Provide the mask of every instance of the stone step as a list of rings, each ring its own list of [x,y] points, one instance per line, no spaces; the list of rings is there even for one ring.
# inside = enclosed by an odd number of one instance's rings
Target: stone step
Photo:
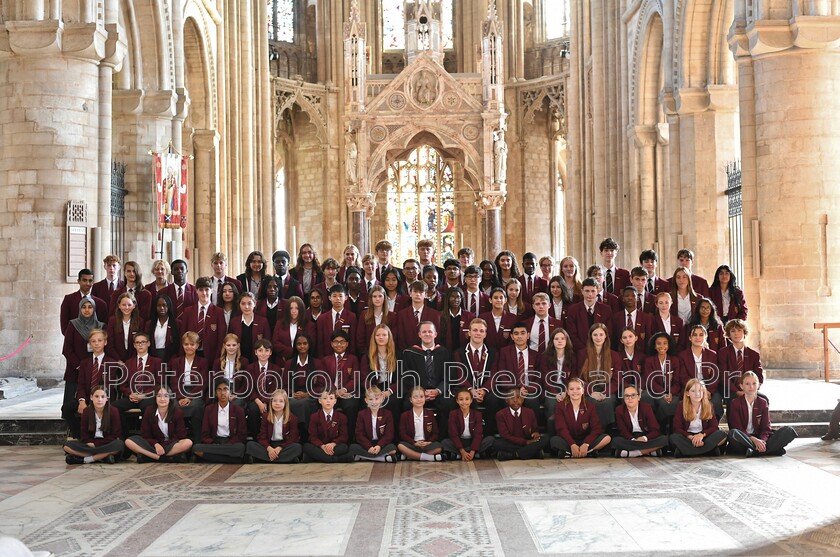
[[[25,418],[17,419],[0,419],[0,445],[4,446],[17,445],[60,445],[67,437],[67,427],[62,419],[29,419]]]
[[[0,400],[6,400],[28,395],[41,391],[36,380],[32,378],[13,377],[0,378]]]

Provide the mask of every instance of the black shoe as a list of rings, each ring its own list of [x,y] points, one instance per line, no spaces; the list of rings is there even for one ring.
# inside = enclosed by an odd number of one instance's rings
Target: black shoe
[[[81,457],[75,455],[67,454],[65,458],[65,460],[66,464],[71,465],[79,465],[84,464],[84,459]]]
[[[715,447],[711,454],[711,456],[716,456],[714,457],[721,456],[721,451],[720,447]]]
[[[746,457],[751,457],[755,456],[756,451],[754,449],[748,448],[746,451]]]
[[[387,454],[385,455],[384,455],[386,463],[396,463],[397,461],[397,456],[395,455]]]
[[[108,455],[102,462],[106,463],[107,464],[115,464],[116,462],[114,455]]]
[[[511,460],[515,458],[513,453],[508,452],[499,450],[496,455],[497,460],[502,461],[506,461]]]
[[[252,455],[248,454],[246,454],[244,458],[245,465],[246,464],[254,464],[254,459]]]
[[[840,431],[834,431],[830,430],[820,438],[824,441],[831,441],[835,440],[840,439]]]
[[[535,459],[542,460],[545,458],[545,454],[543,450],[541,450],[535,455]]]
[[[440,453],[435,455],[434,456],[434,460],[438,462],[443,462],[447,460],[445,453]]]
[[[146,456],[141,454],[137,454],[136,457],[136,461],[138,464],[151,462],[150,461],[152,460],[150,458]]]
[[[673,457],[676,458],[682,458],[683,456],[682,451],[681,453],[680,449],[674,449],[673,453]]]

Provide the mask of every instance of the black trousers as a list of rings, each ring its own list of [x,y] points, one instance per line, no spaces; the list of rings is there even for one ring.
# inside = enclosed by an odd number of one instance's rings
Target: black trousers
[[[795,430],[789,426],[784,426],[772,433],[766,442],[766,451],[762,453],[757,451],[754,443],[746,432],[738,429],[732,429],[729,433],[729,444],[727,450],[728,454],[745,454],[748,449],[755,451],[753,456],[777,456],[785,453],[785,447],[798,436]]]

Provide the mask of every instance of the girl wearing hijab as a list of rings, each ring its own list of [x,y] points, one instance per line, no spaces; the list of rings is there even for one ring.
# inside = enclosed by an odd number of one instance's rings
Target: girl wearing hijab
[[[65,388],[61,412],[63,418],[67,424],[72,437],[78,438],[80,434],[80,422],[76,412],[78,405],[75,395],[78,381],[79,365],[92,351],[88,343],[88,338],[92,329],[102,329],[105,325],[96,318],[96,304],[91,298],[83,297],[79,304],[79,316],[75,319],[71,320],[64,332],[64,344],[62,352],[66,360],[66,364],[64,376]]]

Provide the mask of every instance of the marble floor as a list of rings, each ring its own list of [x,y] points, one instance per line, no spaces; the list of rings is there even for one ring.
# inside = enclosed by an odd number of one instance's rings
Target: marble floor
[[[135,464],[65,466],[58,446],[0,447],[0,535],[16,536],[34,550],[48,550],[59,556],[160,556],[407,555],[415,556],[566,555],[840,555],[840,445],[807,439],[794,442],[786,457],[767,459],[594,459],[582,461],[474,462],[270,466]]]

